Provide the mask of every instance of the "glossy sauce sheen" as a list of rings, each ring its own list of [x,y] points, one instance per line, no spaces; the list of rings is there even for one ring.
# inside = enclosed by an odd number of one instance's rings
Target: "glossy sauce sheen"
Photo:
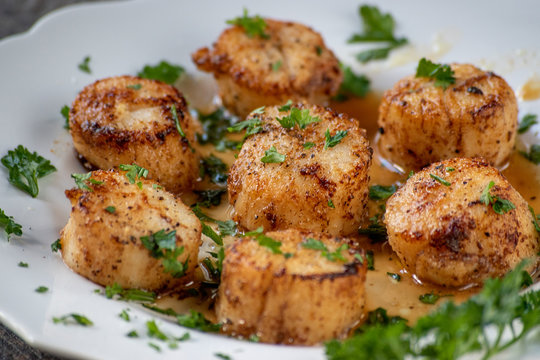
[[[387,309],[389,315],[398,315],[407,319],[412,323],[419,317],[433,310],[447,299],[451,299],[456,302],[461,302],[480,290],[477,286],[458,290],[435,286],[421,282],[405,270],[387,242],[380,244],[374,244],[366,237],[358,235],[356,239],[361,247],[374,252],[374,270],[367,273],[366,288],[366,311],[372,311],[379,307]],[[380,96],[372,93],[363,99],[351,99],[345,102],[334,102],[329,106],[339,112],[344,112],[359,120],[360,126],[366,129],[374,153],[372,167],[370,171],[370,185],[382,185],[401,184],[406,181],[406,176],[393,171],[382,165],[375,141],[378,129],[377,120]],[[540,200],[537,194],[540,187],[540,166],[535,166],[514,150],[509,166],[502,172],[536,212],[540,212]],[[177,300],[175,296],[168,296],[161,299],[158,304],[161,308],[171,308],[179,312],[185,313],[191,308],[201,311],[211,320],[215,319],[212,302],[207,299]],[[205,213],[219,220],[230,219],[233,211],[224,195],[220,206],[209,209],[203,209]],[[196,146],[203,156],[207,156],[211,153],[219,157],[230,166],[234,160],[234,152],[230,151],[219,153],[211,146]],[[435,305],[423,304],[418,296],[432,292],[442,296]],[[379,206],[382,202],[369,201],[369,218],[379,211]],[[194,194],[185,194],[181,197],[188,206],[196,201]],[[401,278],[399,282],[391,278],[388,273],[399,274]],[[201,189],[208,188],[208,182],[199,182],[197,188]],[[224,242],[234,241],[231,237]],[[203,248],[212,244],[208,242]]]

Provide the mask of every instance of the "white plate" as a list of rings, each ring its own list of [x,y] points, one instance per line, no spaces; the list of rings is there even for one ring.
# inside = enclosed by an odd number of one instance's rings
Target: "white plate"
[[[153,315],[122,302],[109,300],[93,292],[97,286],[70,271],[49,248],[69,216],[70,206],[62,192],[74,185],[68,174],[83,171],[75,159],[69,135],[64,129],[59,110],[65,104],[69,104],[81,88],[94,80],[108,76],[135,73],[148,63],[154,64],[163,59],[184,65],[189,72],[196,72],[189,56],[194,50],[211,44],[225,27],[224,21],[242,13],[243,1],[183,1],[135,1],[72,6],[46,16],[27,33],[0,41],[0,156],[21,143],[50,159],[59,171],[41,180],[39,196],[35,199],[9,185],[5,169],[0,170],[0,207],[23,225],[24,236],[7,242],[0,234],[0,320],[34,346],[66,356],[96,359],[166,359],[170,358],[213,359],[217,352],[229,354],[234,359],[324,359],[323,348],[303,348],[254,344],[191,331],[192,340],[180,344],[180,350],[170,350],[163,346],[163,353],[158,353],[147,345],[149,339],[129,339],[124,334],[133,329],[145,335],[144,322]],[[363,67],[353,60],[358,46],[347,45],[346,40],[352,33],[361,30],[356,1],[300,1],[274,0],[249,5],[250,12],[309,24],[322,33],[327,43],[344,62],[369,75],[375,90],[385,90],[401,77],[414,71],[419,56],[437,57],[441,61],[473,62],[502,74],[516,90],[540,67],[538,34],[540,3],[533,0],[516,3],[509,1],[457,1],[442,3],[427,1],[378,1],[380,8],[391,12],[397,20],[397,32],[408,37],[413,45],[389,60]],[[88,328],[52,324],[52,317],[73,312],[86,314],[96,325]],[[76,65],[87,55],[91,56],[92,75],[81,73]],[[540,101],[520,103],[521,114],[528,112],[540,113]],[[130,307],[135,319],[129,324],[117,317],[121,310]],[[179,336],[185,332],[178,326],[161,321],[164,330]],[[519,356],[532,359],[540,348],[527,347]],[[41,285],[49,287],[49,293],[39,294],[33,290]],[[17,267],[19,261],[29,262],[29,268]],[[507,353],[507,358],[517,358],[515,353]],[[404,60],[409,60],[400,66],[391,65]]]

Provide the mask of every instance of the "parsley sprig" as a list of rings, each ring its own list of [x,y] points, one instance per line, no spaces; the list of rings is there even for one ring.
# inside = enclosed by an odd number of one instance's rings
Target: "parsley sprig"
[[[501,214],[506,213],[513,209],[515,209],[515,205],[510,201],[506,199],[503,199],[497,196],[493,196],[490,192],[491,188],[495,185],[494,181],[490,181],[488,185],[484,189],[480,197],[480,200],[484,205],[489,206],[491,205],[493,209],[497,214]]]
[[[92,192],[93,190],[92,188],[88,186],[87,182],[88,182],[94,185],[100,185],[104,183],[101,181],[96,180],[92,178],[92,172],[89,172],[85,174],[72,173],[71,176],[74,180],[78,188],[82,190],[86,190]]]
[[[303,130],[311,123],[319,122],[321,118],[317,117],[311,116],[308,109],[301,109],[294,107],[292,107],[289,114],[281,118],[275,118],[281,125],[284,128],[290,129],[298,125],[299,128]],[[283,106],[280,109],[287,107],[288,103]]]
[[[416,77],[422,77],[429,78],[435,80],[434,86],[441,87],[445,90],[449,86],[455,82],[454,72],[449,65],[443,64],[436,64],[425,58],[422,58],[419,62],[416,72]]]
[[[268,39],[270,38],[269,34],[265,33],[265,29],[267,28],[267,24],[265,20],[258,15],[252,16],[248,16],[248,9],[244,8],[242,17],[237,17],[233,19],[225,21],[227,24],[239,26],[243,28],[247,36],[251,38],[258,36],[263,39]]]
[[[397,186],[395,185],[386,186],[380,185],[374,185],[369,187],[369,198],[373,200],[385,200],[387,199],[397,191]]]
[[[283,254],[280,248],[281,248],[282,243],[272,238],[265,235],[263,231],[263,227],[260,227],[255,230],[244,234],[245,237],[253,237],[257,241],[259,245],[265,247],[270,250],[274,254]]]
[[[147,177],[149,172],[148,170],[135,164],[128,165],[124,164],[120,164],[119,167],[120,170],[126,171],[125,177],[126,176],[130,184],[134,184],[138,179]],[[142,182],[138,181],[137,185],[141,190],[142,188]]]
[[[104,294],[108,299],[118,298],[119,300],[130,301],[143,302],[141,303],[147,302],[151,303],[155,302],[157,296],[154,292],[150,292],[138,289],[125,289],[116,282],[112,284],[114,285],[106,286]]]
[[[221,107],[211,113],[205,114],[197,111],[199,122],[201,123],[203,132],[196,134],[198,142],[203,145],[208,144],[214,145],[217,151],[222,152],[228,149],[232,150],[237,149],[240,142],[226,139],[227,129],[230,128],[236,119],[223,108]]]
[[[3,227],[7,237],[8,242],[10,240],[10,236],[13,234],[20,236],[22,235],[22,226],[14,221],[14,218],[5,214],[4,210],[0,209],[0,227]]]
[[[142,71],[137,74],[139,77],[149,79],[161,81],[165,83],[170,85],[176,82],[176,80],[186,71],[182,66],[178,65],[171,64],[163,60],[156,65],[145,65]]]
[[[405,44],[409,41],[404,37],[398,38],[394,36],[395,21],[391,14],[387,13],[383,13],[375,6],[363,5],[359,7],[359,14],[362,19],[363,25],[363,33],[355,34],[348,40],[349,43],[368,42],[375,42],[384,43],[384,46],[360,52],[355,56],[360,62],[365,63],[374,60],[386,58],[392,50]]]
[[[93,325],[93,322],[89,319],[86,316],[75,313],[71,313],[60,317],[53,317],[53,322],[56,323],[54,324],[61,323],[65,325],[76,324],[87,327]]]
[[[325,150],[329,148],[334,147],[339,144],[344,137],[348,134],[348,131],[344,130],[339,130],[333,135],[330,134],[330,130],[328,128],[325,133],[325,143],[324,148]]]
[[[519,122],[518,133],[522,134],[528,131],[530,127],[538,123],[536,114],[526,114],[522,119],[520,123]]]
[[[164,315],[176,317],[178,324],[188,328],[200,330],[204,332],[217,332],[221,329],[221,324],[215,324],[206,319],[202,313],[192,310],[190,310],[189,314],[180,314],[170,308],[166,309],[162,309],[158,307],[143,304],[143,307],[161,314]]]
[[[361,332],[342,342],[332,340],[326,344],[326,353],[329,360],[341,360],[387,358],[403,359],[407,357],[441,359],[456,359],[471,352],[482,351],[485,360],[514,344],[540,325],[540,291],[536,290],[520,295],[521,286],[530,282],[530,276],[523,270],[523,263],[502,279],[488,279],[485,283],[482,291],[465,302],[458,305],[451,301],[446,302],[434,312],[420,318],[413,327],[408,327],[404,321],[384,321],[363,327]],[[493,337],[488,335],[487,328],[493,329],[497,334]],[[502,337],[504,332],[510,337]]]
[[[261,158],[261,162],[266,163],[282,163],[286,160],[286,155],[279,153],[275,147],[271,146],[268,150],[265,151],[265,155]]]
[[[28,149],[21,145],[20,145],[13,150],[8,151],[8,154],[1,158],[1,162],[8,170],[8,181],[13,185],[29,194],[35,198],[39,194],[38,179],[58,170],[48,160],[39,155],[35,152],[31,153]]]
[[[348,100],[350,96],[362,97],[366,96],[370,89],[370,81],[365,75],[361,74],[357,74],[353,72],[351,68],[340,63],[340,66],[343,72],[343,80],[340,86],[338,93],[333,100],[342,101]]]
[[[188,266],[189,256],[183,263],[177,259],[184,251],[184,245],[178,248],[176,245],[176,230],[173,230],[167,233],[164,229],[159,230],[159,231],[147,236],[139,237],[142,243],[150,252],[151,256],[161,260],[165,272],[170,273],[173,277],[178,278],[184,276]]]
[[[339,261],[344,262],[347,260],[342,256],[342,251],[346,251],[348,248],[348,244],[341,244],[335,251],[331,252],[323,242],[319,240],[312,238],[308,238],[300,245],[304,248],[320,251],[322,256],[326,258],[330,261],[335,262]]]

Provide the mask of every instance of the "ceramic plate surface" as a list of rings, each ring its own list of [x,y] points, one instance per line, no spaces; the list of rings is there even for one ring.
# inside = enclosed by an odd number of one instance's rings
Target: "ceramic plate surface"
[[[4,235],[0,234],[0,320],[31,344],[45,350],[66,356],[93,359],[215,359],[215,353],[226,353],[234,359],[324,359],[323,348],[286,347],[249,343],[189,330],[193,339],[182,343],[179,349],[171,350],[164,346],[160,354],[148,346],[149,339],[145,336],[145,321],[155,316],[131,304],[110,300],[94,292],[97,286],[69,270],[58,255],[51,252],[50,244],[56,240],[69,215],[70,205],[63,192],[74,185],[69,173],[84,171],[76,160],[69,135],[63,128],[63,120],[59,113],[62,106],[70,103],[83,87],[97,79],[114,75],[135,74],[146,64],[154,64],[163,59],[184,65],[189,73],[197,73],[189,55],[200,47],[210,45],[225,27],[225,20],[239,16],[246,5],[251,13],[308,24],[322,33],[326,43],[344,63],[369,76],[376,91],[383,91],[403,76],[414,72],[419,58],[423,56],[442,62],[471,62],[502,75],[516,91],[540,69],[539,21],[540,3],[533,0],[516,2],[508,1],[377,1],[382,10],[391,12],[397,21],[397,33],[408,37],[411,45],[397,51],[387,60],[363,66],[354,60],[354,55],[362,46],[346,44],[347,37],[361,29],[357,1],[298,1],[278,0],[254,2],[206,0],[184,1],[164,0],[85,4],[61,9],[41,19],[29,32],[7,38],[0,42],[0,155],[21,144],[51,160],[59,171],[40,180],[40,195],[35,199],[9,185],[4,167],[0,171],[0,207],[22,224],[24,235],[7,242]],[[96,324],[89,328],[54,324],[51,318],[73,312],[87,315]],[[540,351],[536,336],[536,345],[518,346],[501,358],[534,358]],[[540,114],[540,101],[520,102],[520,116],[529,112]],[[164,331],[180,337],[186,330],[164,320],[158,320]],[[92,74],[87,75],[76,67],[87,54],[91,57]],[[128,323],[119,318],[118,313],[130,307],[133,320]],[[131,339],[124,335],[136,329],[143,338]],[[39,286],[48,286],[49,293],[40,294],[33,291]],[[537,125],[529,134],[529,141],[534,141],[539,129]],[[28,263],[28,268],[17,267],[20,261]]]

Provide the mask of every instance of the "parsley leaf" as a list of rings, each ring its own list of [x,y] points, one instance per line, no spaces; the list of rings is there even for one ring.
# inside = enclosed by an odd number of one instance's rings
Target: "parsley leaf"
[[[64,129],[69,130],[70,128],[69,119],[69,115],[70,109],[68,105],[65,105],[61,108],[60,113],[64,118],[65,120]]]
[[[276,61],[276,62],[272,64],[272,71],[276,72],[277,71],[281,68],[282,64],[282,62],[283,61],[280,60]]]
[[[176,349],[178,346],[177,341],[184,341],[190,339],[190,334],[186,333],[182,336],[178,338],[166,334],[160,330],[155,320],[150,320],[146,322],[148,336],[152,338],[156,338],[162,341],[167,342],[170,349]]]
[[[435,80],[434,86],[441,87],[445,90],[449,86],[455,82],[454,72],[449,65],[443,64],[437,64],[430,61],[423,57],[419,62],[416,73],[415,77],[426,77]]]
[[[438,176],[431,173],[430,172],[430,177],[440,183],[445,186],[451,186],[451,183],[441,177]]]
[[[356,334],[364,332],[370,326],[377,325],[381,325],[386,326],[398,323],[402,323],[406,324],[407,320],[399,316],[388,316],[387,310],[381,307],[379,307],[372,311],[368,312],[366,319],[363,325],[359,328],[355,330]]]
[[[397,187],[396,185],[386,186],[378,185],[374,185],[369,187],[369,198],[373,200],[385,200],[387,199],[397,191]]]
[[[370,89],[370,80],[363,74],[359,75],[355,74],[349,66],[345,66],[340,63],[343,73],[343,80],[340,86],[338,93],[334,99],[338,101],[344,101],[348,99],[350,95],[360,97],[366,96]]]
[[[114,214],[116,210],[117,209],[113,206],[108,206],[104,209],[108,212],[112,214]]]
[[[53,321],[55,324],[60,323],[65,324],[63,325],[76,324],[83,326],[92,326],[93,322],[86,317],[86,316],[74,313],[72,313],[59,317],[53,317]]]
[[[211,154],[210,156],[201,159],[201,164],[199,170],[199,174],[202,179],[207,175],[210,177],[211,182],[223,187],[227,186],[227,177],[228,177],[226,164],[219,158]]]
[[[441,296],[432,292],[430,293],[424,294],[419,296],[419,300],[423,303],[428,304],[435,304],[439,299],[440,297]]]
[[[60,239],[58,239],[52,243],[51,244],[51,248],[52,252],[57,252],[62,249]]]
[[[184,245],[177,249],[176,242],[176,229],[166,233],[164,229],[159,230],[159,231],[148,236],[139,237],[142,243],[150,252],[153,258],[162,258],[162,264],[164,268],[164,272],[169,273],[174,277],[177,278],[184,276],[188,266],[189,257],[183,263],[176,259],[184,252]]]
[[[363,27],[363,33],[353,35],[348,41],[349,43],[366,42],[383,42],[387,45],[380,48],[370,49],[357,54],[357,59],[364,63],[373,60],[386,58],[391,50],[403,45],[409,41],[405,38],[395,38],[394,33],[395,23],[393,17],[389,13],[383,14],[376,6],[362,5],[359,9],[359,14],[362,19]]]
[[[370,223],[367,228],[359,228],[358,231],[359,234],[368,236],[372,241],[372,243],[382,242],[387,240],[387,231],[382,219],[384,215],[385,211],[385,205],[383,204],[379,206],[380,211],[369,219]]]
[[[21,261],[18,263],[18,265],[19,267],[28,268],[29,265],[27,265],[29,264]]]
[[[176,106],[173,104],[170,108],[171,113],[173,117],[173,119],[175,123],[176,128],[181,137],[186,137],[186,135],[182,128],[181,127],[178,116]]]
[[[282,127],[287,128],[293,128],[297,123],[300,129],[305,129],[309,124],[321,121],[320,120],[319,117],[314,117],[309,114],[309,109],[305,109],[301,110],[295,107],[291,107],[290,114],[281,118],[275,118],[280,123]]]
[[[526,114],[522,119],[517,130],[519,134],[522,134],[528,131],[530,127],[538,123],[536,114]]]
[[[509,200],[500,198],[501,197],[491,195],[490,190],[495,184],[492,180],[482,192],[481,197],[480,195],[480,200],[483,204],[487,206],[491,205],[493,209],[497,214],[501,214],[506,213],[513,209],[515,209],[515,205]]]
[[[48,287],[43,286],[39,286],[39,287],[35,289],[35,292],[40,293],[45,293],[49,290]]]
[[[194,193],[198,195],[197,204],[203,207],[209,208],[213,206],[217,206],[221,204],[222,195],[227,191],[224,189],[211,189],[209,190],[205,190],[199,191],[195,190]]]
[[[205,318],[203,314],[195,311],[191,309],[189,314],[182,314],[176,315],[177,321],[179,325],[190,328],[200,330],[206,332],[217,332],[221,329],[221,324],[214,324]]]
[[[239,145],[239,146],[251,135],[261,132],[263,129],[261,120],[258,118],[252,118],[252,119],[239,122],[236,123],[232,126],[227,129],[230,132],[238,132],[246,130],[243,138]]]
[[[8,242],[10,239],[11,234],[16,234],[14,235],[21,236],[22,234],[22,226],[14,221],[14,218],[5,214],[4,210],[0,209],[0,227],[3,227],[7,237]]]
[[[307,142],[303,144],[303,148],[306,149],[310,149],[314,147],[315,145],[315,143],[311,142]]]
[[[139,83],[135,84],[133,84],[127,85],[127,88],[135,90],[140,90],[142,87],[143,86]]]
[[[75,181],[75,183],[79,189],[86,190],[91,192],[94,190],[86,184],[86,182],[90,182],[91,184],[98,185],[102,184],[103,182],[91,178],[93,172],[89,172],[85,174],[79,174],[75,173],[71,174],[71,176]]]
[[[535,213],[533,208],[529,205],[529,211],[531,212],[533,219],[534,220],[532,220],[535,227],[536,231],[540,233],[540,223],[539,225],[538,221],[540,218],[540,216],[538,219]]]
[[[348,245],[344,244],[340,245],[334,252],[330,252],[326,245],[322,241],[311,238],[309,238],[304,242],[300,244],[303,248],[321,251],[321,256],[322,256],[333,262],[342,261],[340,262],[345,262],[346,260],[341,253],[343,251],[348,249]]]
[[[127,311],[130,309],[123,309],[119,315],[118,313],[118,316],[127,322],[129,322],[131,320],[129,315]]]
[[[185,71],[183,67],[179,65],[175,65],[171,64],[166,61],[162,61],[158,64],[153,66],[149,65],[144,66],[143,70],[138,73],[137,76],[148,79],[158,80],[170,85],[174,83]]]
[[[21,145],[13,150],[8,151],[8,154],[1,158],[1,162],[8,170],[8,180],[11,184],[28,193],[35,198],[39,194],[38,179],[56,171],[56,168],[46,159],[39,155],[35,152],[31,153],[28,149]]]
[[[248,16],[248,12],[245,7],[243,10],[243,16],[231,20],[227,20],[226,23],[228,24],[242,27],[249,38],[254,38],[252,37],[258,36],[264,39],[269,39],[270,37],[265,31],[267,24],[263,18],[258,15],[251,17]]]
[[[370,270],[375,270],[374,265],[374,253],[372,250],[368,250],[366,253],[365,257],[367,262],[367,269]]]
[[[198,119],[202,126],[203,134],[196,133],[198,142],[203,145],[208,144],[213,144],[216,148],[216,150],[221,152],[229,149],[233,150],[237,148],[240,142],[226,139],[227,129],[231,127],[235,119],[234,117],[224,110],[225,109],[221,107],[209,114],[205,114],[198,112]]]
[[[286,155],[282,154],[279,153],[274,146],[270,146],[272,147],[270,149],[265,151],[265,156],[261,157],[261,162],[266,163],[282,163],[286,160]]]
[[[540,164],[540,146],[539,144],[535,144],[530,147],[529,153],[520,150],[520,154],[533,163],[537,165]]]
[[[108,299],[112,299],[113,297],[118,296],[119,300],[129,301],[146,302],[154,303],[157,297],[155,293],[137,289],[123,289],[119,284],[115,282],[112,286],[106,286],[105,291],[105,295]]]
[[[282,252],[280,249],[282,243],[274,239],[263,234],[261,234],[256,237],[256,239],[259,244],[259,245],[263,246],[267,248],[274,254],[282,254]]]
[[[90,60],[91,60],[90,56],[86,56],[82,61],[82,62],[78,64],[78,68],[79,70],[88,74],[91,74],[91,70],[89,66]]]
[[[220,353],[214,353],[214,355],[218,358],[225,360],[232,360],[232,357],[226,354]]]
[[[343,138],[348,134],[348,131],[340,130],[335,133],[336,134],[332,136],[331,137],[330,132],[328,128],[325,133],[325,143],[324,148],[325,150],[331,147],[333,147],[340,143]]]
[[[282,112],[290,111],[293,103],[292,100],[289,99],[286,104],[283,105],[278,108],[279,111]]]
[[[127,171],[125,175],[127,177],[130,184],[134,184],[136,180],[140,179],[141,178],[146,178],[148,175],[148,170],[135,164],[129,165],[124,164],[120,164],[119,167],[120,170]],[[142,182],[137,182],[137,186],[141,189],[142,189]]]

